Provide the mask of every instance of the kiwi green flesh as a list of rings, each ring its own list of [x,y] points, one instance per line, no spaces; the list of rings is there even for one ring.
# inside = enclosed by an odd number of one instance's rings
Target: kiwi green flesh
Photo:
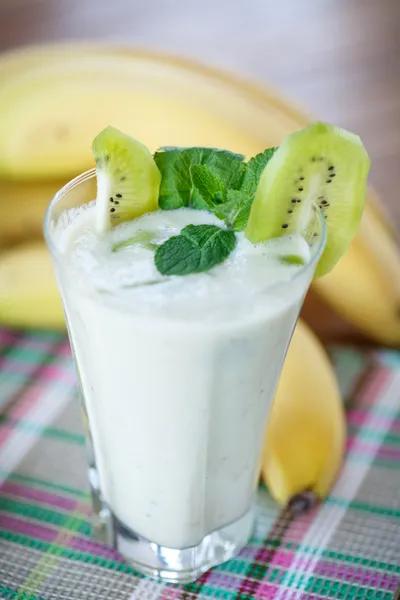
[[[133,219],[143,214],[157,209],[161,176],[149,149],[141,143],[113,127],[107,127],[93,141],[92,149],[96,164],[98,188],[96,206],[98,229],[104,231],[119,223]]]
[[[112,252],[117,252],[126,248],[137,245],[147,248],[145,249],[153,250],[157,249],[158,245],[155,241],[156,237],[153,232],[141,230],[134,236],[126,240],[116,243],[112,248]]]
[[[356,233],[361,219],[365,200],[367,174],[369,169],[369,158],[358,136],[328,124],[315,123],[288,136],[284,140],[267,165],[260,179],[245,234],[251,242],[256,243],[287,234],[305,232],[312,217],[312,206],[316,205],[320,209],[326,224],[327,234],[326,244],[315,273],[315,277],[319,277],[330,271],[346,250]]]

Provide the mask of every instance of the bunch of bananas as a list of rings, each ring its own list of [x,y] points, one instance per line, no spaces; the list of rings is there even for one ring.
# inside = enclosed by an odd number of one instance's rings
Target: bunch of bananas
[[[234,149],[233,138],[214,121],[206,128],[204,115],[197,120],[180,105],[175,122],[165,107],[173,106],[166,97],[155,101],[148,90],[151,77],[174,77],[174,62],[169,63],[166,72],[156,60],[155,74],[150,75],[143,66],[132,68],[136,55],[131,50],[122,48],[86,47],[80,45],[31,49],[13,53],[0,59],[0,208],[0,323],[15,327],[64,328],[64,316],[48,252],[42,237],[42,226],[45,209],[55,192],[70,178],[92,166],[91,141],[99,130],[111,123],[143,140],[152,148],[160,133],[166,138],[175,133],[180,120],[197,127],[196,131],[184,127],[174,143],[225,146]],[[279,383],[265,441],[261,473],[275,499],[283,505],[306,489],[323,498],[329,490],[343,461],[345,443],[345,423],[344,412],[335,376],[325,350],[306,324],[300,320],[295,331]],[[400,346],[400,257],[392,230],[373,193],[369,191],[362,227],[347,253],[330,274],[314,282],[313,289],[330,307],[374,341],[387,345]],[[270,116],[271,134],[269,140],[255,141],[252,147],[247,138],[247,151],[253,154],[267,145],[275,145],[291,129],[303,126],[305,117],[290,108],[280,130],[276,126],[276,99]],[[137,108],[138,103],[147,110],[146,115]]]

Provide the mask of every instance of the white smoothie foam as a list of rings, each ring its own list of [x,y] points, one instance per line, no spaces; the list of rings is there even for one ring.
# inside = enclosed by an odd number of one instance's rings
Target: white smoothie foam
[[[68,266],[61,278],[61,286],[82,389],[90,420],[98,470],[105,499],[114,513],[125,525],[145,538],[164,546],[182,548],[198,544],[209,533],[238,519],[249,510],[257,481],[260,452],[270,403],[290,336],[311,276],[303,267],[281,263],[281,255],[298,255],[309,261],[309,245],[299,236],[287,236],[254,247],[239,233],[236,248],[224,262],[203,273],[184,276],[163,277],[154,266],[154,251],[137,244],[113,252],[114,245],[134,236],[141,230],[154,232],[157,244],[176,234],[187,224],[223,224],[211,214],[187,208],[173,211],[158,211],[120,225],[101,237],[94,232],[94,204],[61,215],[55,237],[56,245],[67,258]]]
[[[105,235],[98,236],[94,229],[94,205],[85,210],[74,211],[72,224],[70,214],[59,224],[60,246],[69,256],[70,265],[75,268],[86,290],[101,293],[104,303],[139,314],[146,314],[184,320],[211,321],[230,320],[241,316],[248,317],[258,302],[255,296],[264,290],[282,282],[290,280],[301,267],[295,264],[282,265],[281,256],[286,255],[299,255],[308,263],[309,257],[309,247],[300,235],[286,236],[255,246],[248,242],[243,233],[239,233],[236,249],[223,263],[203,273],[184,276],[167,277],[160,274],[154,265],[154,251],[140,244],[134,244],[113,252],[115,245],[131,238],[141,232],[152,232],[156,243],[160,244],[170,237],[178,234],[182,228],[189,224],[212,224],[224,227],[224,223],[208,212],[186,208],[170,211],[158,211],[120,225]],[[63,229],[66,222],[70,225]]]

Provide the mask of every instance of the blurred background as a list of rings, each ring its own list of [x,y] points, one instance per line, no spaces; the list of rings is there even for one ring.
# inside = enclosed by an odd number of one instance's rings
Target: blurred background
[[[116,0],[109,2],[94,0],[0,0],[0,59],[9,51],[28,45],[72,41],[123,42],[137,48],[180,56],[259,83],[286,103],[286,107],[300,107],[312,118],[327,120],[356,132],[361,136],[372,160],[370,182],[377,193],[386,214],[385,225],[395,240],[400,224],[400,204],[398,200],[397,179],[400,162],[400,2],[396,0],[259,0],[203,0],[199,2],[176,0]],[[333,310],[311,289],[303,314],[324,340],[365,342],[372,338],[346,310]],[[396,295],[390,309],[399,331],[397,340],[376,340],[393,345],[400,343],[400,319]],[[3,61],[0,65],[0,87],[8,73]],[[28,94],[25,99],[27,110],[30,102]],[[8,175],[2,174],[6,187]]]

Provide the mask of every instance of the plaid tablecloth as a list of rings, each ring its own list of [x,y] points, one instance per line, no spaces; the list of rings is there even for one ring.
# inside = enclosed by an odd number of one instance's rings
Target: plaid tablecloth
[[[181,586],[160,584],[138,574],[109,549],[91,540],[88,516],[90,511],[86,480],[84,443],[69,347],[64,336],[50,332],[14,333],[0,328],[0,401],[10,403],[0,422],[0,597],[12,599],[61,600],[189,600],[196,599],[247,600],[251,598],[276,600],[329,598],[390,600],[400,580],[400,355],[393,352],[361,352],[354,349],[331,349],[348,407],[349,438],[347,460],[341,477],[328,500],[312,512],[293,519],[277,508],[265,490],[260,490],[258,527],[248,547],[236,558],[204,575],[198,582]]]

